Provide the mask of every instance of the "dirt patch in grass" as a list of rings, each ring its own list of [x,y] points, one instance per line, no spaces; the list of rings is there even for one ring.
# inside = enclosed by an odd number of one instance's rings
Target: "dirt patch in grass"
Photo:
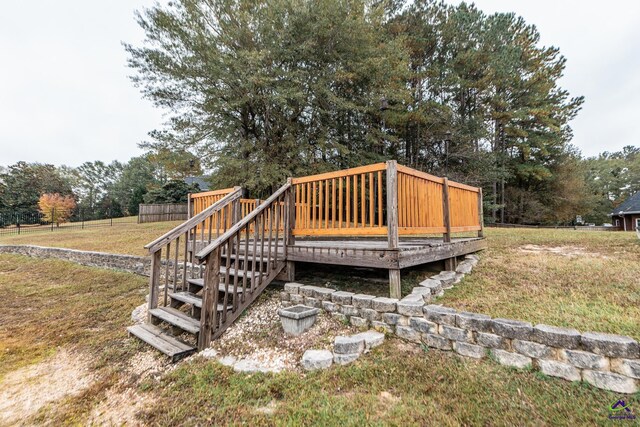
[[[559,246],[555,247],[551,246],[545,246],[530,244],[519,247],[521,252],[528,253],[548,253],[562,256],[571,257],[585,256],[590,257],[597,257],[608,258],[599,253],[589,252],[583,247],[569,246]]]
[[[252,306],[217,340],[212,343],[211,347],[218,352],[218,356],[232,356],[238,359],[247,359],[257,362],[260,366],[269,367],[277,370],[288,369],[298,369],[300,360],[304,352],[308,349],[331,349],[335,336],[356,333],[355,329],[332,318],[324,311],[320,312],[314,325],[305,333],[296,337],[286,335],[283,331],[278,313],[278,309],[282,307],[280,301],[278,289],[268,288]]]
[[[35,415],[46,404],[79,394],[91,385],[94,380],[93,375],[90,371],[88,357],[63,349],[50,358],[44,361],[18,369],[6,375],[0,384],[0,424],[13,424]]]
[[[139,425],[138,415],[149,403],[142,392],[138,388],[138,384],[143,381],[158,381],[163,375],[172,370],[177,366],[170,364],[156,352],[148,347],[132,356],[127,362],[118,378],[118,382],[108,389],[100,400],[96,402],[88,415],[87,424],[92,425]]]

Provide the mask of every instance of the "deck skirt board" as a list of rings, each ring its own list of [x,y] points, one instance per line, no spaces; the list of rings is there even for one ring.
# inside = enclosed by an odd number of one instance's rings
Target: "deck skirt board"
[[[454,239],[450,242],[444,242],[439,239],[427,239],[419,239],[401,240],[398,248],[391,249],[387,246],[387,242],[382,240],[314,240],[296,241],[295,244],[287,247],[287,259],[291,261],[329,264],[362,267],[368,267],[388,269],[399,269],[442,260],[471,253],[486,248],[486,241],[482,238],[462,238]]]

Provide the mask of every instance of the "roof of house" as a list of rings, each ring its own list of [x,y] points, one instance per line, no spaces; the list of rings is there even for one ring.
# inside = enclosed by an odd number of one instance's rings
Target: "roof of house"
[[[617,215],[631,213],[640,213],[640,190],[628,198],[611,212],[611,215]]]
[[[209,184],[205,181],[205,177],[199,176],[191,176],[193,177],[188,177],[184,178],[184,182],[190,185],[195,184],[193,183],[198,184],[200,190],[204,191],[208,191],[210,188],[209,189]]]

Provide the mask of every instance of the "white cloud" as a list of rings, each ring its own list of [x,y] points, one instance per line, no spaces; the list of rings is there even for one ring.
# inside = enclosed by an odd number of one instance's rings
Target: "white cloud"
[[[0,56],[2,63],[0,70],[0,164],[10,164],[20,160],[76,165],[88,160],[125,160],[140,153],[136,144],[145,139],[147,132],[161,125],[161,112],[153,108],[150,102],[143,99],[128,79],[130,71],[126,66],[126,56],[121,41],[140,43],[142,34],[134,19],[133,11],[145,5],[144,1],[133,2],[121,0],[105,2],[68,1],[10,2],[4,4],[0,17]]]

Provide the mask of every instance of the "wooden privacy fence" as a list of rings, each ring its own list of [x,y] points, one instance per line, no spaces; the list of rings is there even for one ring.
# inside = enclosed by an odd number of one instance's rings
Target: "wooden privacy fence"
[[[138,222],[141,223],[168,221],[176,221],[180,220],[183,221],[188,219],[188,205],[183,203],[184,204],[140,204],[139,207]]]
[[[370,165],[321,174],[290,179],[292,193],[295,200],[294,217],[291,229],[294,236],[389,236],[390,243],[394,236],[406,236],[428,234],[443,234],[446,241],[450,240],[451,233],[477,231],[482,235],[482,194],[481,189],[415,170],[398,164],[394,160]],[[190,195],[191,215],[197,214],[233,190],[226,189]],[[260,204],[259,200],[241,199],[241,217],[246,216]],[[284,230],[283,215],[279,214],[279,221],[268,222],[280,230]],[[208,220],[216,221],[215,215]],[[230,223],[225,222],[227,229]]]

